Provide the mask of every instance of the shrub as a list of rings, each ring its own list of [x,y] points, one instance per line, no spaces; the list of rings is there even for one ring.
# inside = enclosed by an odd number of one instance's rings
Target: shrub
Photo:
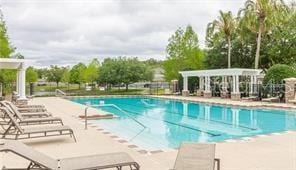
[[[287,65],[283,64],[277,64],[275,65],[274,65],[268,69],[266,74],[264,78],[264,84],[267,84],[269,82],[277,83],[281,83],[283,79],[291,77],[296,77],[296,70],[291,67]]]

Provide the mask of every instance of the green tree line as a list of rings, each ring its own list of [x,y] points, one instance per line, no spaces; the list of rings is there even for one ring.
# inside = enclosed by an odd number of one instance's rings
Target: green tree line
[[[79,63],[71,67],[61,67],[54,65],[50,66],[49,68],[37,69],[34,70],[37,76],[41,78],[45,79],[50,82],[55,82],[58,88],[60,82],[67,83],[78,84],[80,89],[81,84],[88,83],[92,85],[97,84],[102,84],[111,87],[111,85],[125,85],[127,91],[129,85],[136,82],[143,81],[151,81],[153,78],[153,73],[152,66],[156,63],[149,63],[153,60],[139,61],[138,58],[116,57],[118,58],[106,58],[101,64],[97,59],[93,59],[89,64]],[[32,69],[28,69],[27,72],[29,71],[32,72]],[[31,79],[28,76],[27,80]]]

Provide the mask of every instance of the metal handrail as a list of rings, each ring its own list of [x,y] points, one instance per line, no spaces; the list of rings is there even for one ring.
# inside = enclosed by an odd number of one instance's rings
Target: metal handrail
[[[88,122],[87,123],[88,117],[87,116],[87,112],[89,108],[88,104],[87,107],[85,109],[85,116],[84,114],[85,118],[85,130],[89,129],[87,128]]]
[[[59,93],[60,94],[63,96],[66,96],[66,93],[59,89],[56,89],[55,91],[57,97]]]
[[[148,128],[146,126],[134,118],[128,115],[128,113],[116,105],[114,104],[101,104],[97,105],[92,105],[90,106],[99,107],[110,106],[115,108],[127,115],[127,116],[136,122],[140,125],[145,129]]]

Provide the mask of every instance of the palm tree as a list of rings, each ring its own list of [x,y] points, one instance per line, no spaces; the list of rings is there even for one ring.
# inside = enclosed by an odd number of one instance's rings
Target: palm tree
[[[255,69],[258,69],[260,53],[261,39],[263,34],[269,30],[271,24],[274,19],[275,14],[274,16],[275,10],[279,9],[276,7],[280,4],[285,4],[280,0],[247,0],[245,3],[245,8],[239,10],[239,14],[237,15],[241,16],[241,14],[245,14],[244,15],[240,21],[241,23],[240,22],[241,25],[246,27],[250,30],[257,33],[257,43],[255,59]]]
[[[214,20],[213,22],[208,24],[207,29],[207,36],[210,36],[217,33],[220,34],[222,34],[226,39],[228,46],[228,68],[231,68],[231,38],[236,28],[236,19],[235,19],[230,11],[229,12],[225,12],[219,11],[220,15],[218,19],[219,20]]]

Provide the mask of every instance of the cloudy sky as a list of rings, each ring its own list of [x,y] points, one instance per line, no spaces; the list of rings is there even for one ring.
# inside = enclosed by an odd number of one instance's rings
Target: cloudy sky
[[[87,62],[96,57],[102,60],[106,57],[127,56],[136,56],[143,60],[148,58],[165,59],[165,49],[168,39],[178,27],[186,27],[189,23],[198,34],[201,47],[204,47],[205,31],[208,23],[216,18],[220,9],[226,11],[230,10],[237,14],[238,9],[243,7],[244,0],[0,0],[1,7],[7,24],[9,36],[13,45],[17,47],[17,51],[24,55],[27,59],[31,59],[35,60],[38,66],[47,66],[52,64],[65,65],[74,64],[78,62]]]

